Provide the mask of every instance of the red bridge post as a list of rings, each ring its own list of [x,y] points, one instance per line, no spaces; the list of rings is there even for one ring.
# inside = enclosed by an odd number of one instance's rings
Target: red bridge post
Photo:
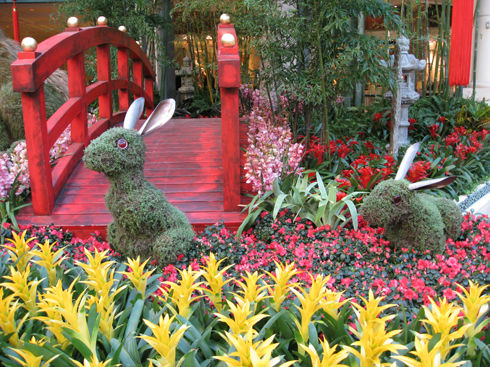
[[[218,76],[221,95],[222,145],[224,211],[237,211],[240,203],[240,152],[239,129],[239,99],[240,75],[240,62],[237,38],[233,24],[229,23],[229,16],[222,15],[218,29]]]

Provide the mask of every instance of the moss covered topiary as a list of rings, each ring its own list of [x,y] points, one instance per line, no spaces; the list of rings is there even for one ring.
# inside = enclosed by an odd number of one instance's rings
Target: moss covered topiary
[[[434,252],[442,252],[447,236],[456,237],[461,229],[462,215],[456,204],[447,199],[437,198],[427,194],[417,193],[409,187],[409,182],[405,180],[394,180],[390,179],[379,183],[366,199],[360,209],[360,213],[370,225],[385,227],[385,236],[395,248],[415,248],[421,250],[430,250]]]
[[[184,213],[170,204],[161,191],[145,179],[143,171],[146,147],[141,137],[136,131],[123,128],[114,128],[107,131],[95,140],[87,147],[83,160],[88,168],[105,174],[110,182],[110,187],[105,197],[106,206],[112,214],[114,220],[108,227],[107,240],[115,250],[126,256],[153,257],[162,267],[175,260],[178,255],[184,253],[190,244],[195,234]]]

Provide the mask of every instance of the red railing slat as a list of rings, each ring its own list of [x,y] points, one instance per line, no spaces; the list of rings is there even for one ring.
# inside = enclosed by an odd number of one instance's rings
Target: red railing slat
[[[68,82],[69,96],[71,98],[83,97],[86,92],[86,83],[85,64],[84,53],[82,52],[68,59],[67,62]],[[81,99],[80,101],[81,105],[80,107],[81,112],[71,121],[71,138],[72,142],[76,142],[84,144],[88,144],[87,135],[87,111],[86,106]]]
[[[106,44],[97,47],[97,78],[99,82],[104,81],[111,82],[111,62],[110,45]],[[100,95],[98,99],[99,105],[99,116],[102,118],[111,118],[112,114],[112,91],[108,88],[104,93]]]
[[[128,51],[125,49],[119,48],[117,54],[118,76],[119,80],[124,80],[129,81],[129,70]],[[119,92],[119,106],[120,110],[127,110],[129,107],[129,93],[127,89],[120,88],[118,94]]]

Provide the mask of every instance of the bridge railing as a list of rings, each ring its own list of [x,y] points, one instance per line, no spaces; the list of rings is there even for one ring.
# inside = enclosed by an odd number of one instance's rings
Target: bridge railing
[[[135,40],[122,31],[101,24],[94,27],[79,28],[77,24],[42,42],[37,46],[25,47],[23,52],[18,52],[18,59],[11,64],[13,89],[21,93],[31,188],[33,209],[36,215],[48,215],[52,212],[56,198],[71,173],[83,156],[83,151],[90,141],[115,124],[122,121],[130,103],[130,93],[135,97],[144,96],[147,115],[153,110],[153,88],[154,72],[147,57]],[[44,91],[44,82],[53,72],[66,63],[68,77],[69,99],[47,120]],[[55,166],[51,167],[49,151],[61,134],[71,123],[72,142],[64,157],[60,158]],[[97,62],[97,82],[87,86],[85,68],[85,52],[96,46]],[[89,128],[87,122],[87,106],[97,99],[99,104],[99,120]],[[117,79],[111,79],[111,45],[117,48]],[[113,90],[118,90],[119,98],[119,111],[114,113],[112,95]],[[132,80],[130,76],[130,58],[132,62]]]
[[[224,206],[224,211],[236,211],[240,202],[240,148],[239,115],[239,98],[240,76],[240,61],[237,37],[234,26],[230,23],[228,15],[222,15],[218,27],[218,77],[221,96],[222,142],[223,170],[223,184]]]

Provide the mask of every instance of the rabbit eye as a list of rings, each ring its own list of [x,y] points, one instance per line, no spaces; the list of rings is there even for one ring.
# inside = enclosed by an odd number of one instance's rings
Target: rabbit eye
[[[121,138],[117,140],[117,147],[120,149],[126,149],[128,146],[128,142],[123,138]]]
[[[397,204],[401,202],[401,197],[402,196],[398,195],[394,197],[393,200],[394,203]]]

